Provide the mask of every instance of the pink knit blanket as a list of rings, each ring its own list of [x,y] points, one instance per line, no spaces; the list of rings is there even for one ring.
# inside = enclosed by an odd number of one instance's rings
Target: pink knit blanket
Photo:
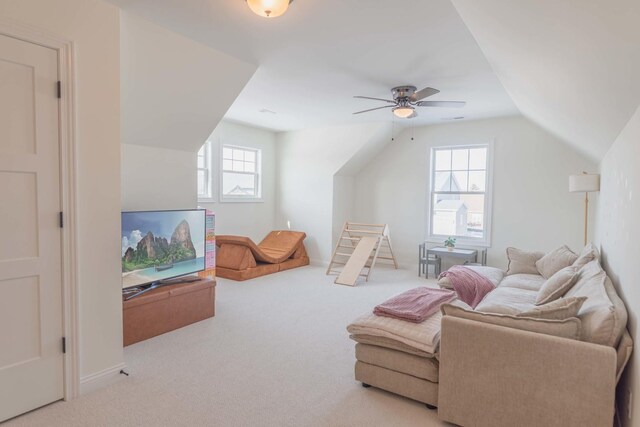
[[[459,299],[466,303],[474,309],[488,293],[495,289],[494,285],[490,280],[471,269],[461,266],[453,266],[448,270],[443,272],[439,275],[439,279],[444,277],[448,277]]]
[[[450,302],[456,298],[456,293],[449,290],[422,287],[418,287],[407,291],[393,297],[374,308],[373,313],[376,315],[390,317],[415,323],[420,323],[439,310],[441,305]]]

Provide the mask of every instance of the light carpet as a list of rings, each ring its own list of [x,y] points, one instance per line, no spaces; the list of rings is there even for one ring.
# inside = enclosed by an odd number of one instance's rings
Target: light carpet
[[[244,282],[219,279],[216,292],[216,317],[126,348],[124,354],[130,377],[125,377],[113,385],[69,402],[58,402],[11,420],[6,426],[324,426],[443,426],[435,411],[428,410],[423,404],[373,388],[364,389],[354,378],[354,342],[349,339],[345,327],[356,317],[392,295],[414,287],[434,283],[417,277],[415,272],[376,267],[369,282],[350,287],[333,284],[334,276],[325,276],[323,268],[308,266]]]

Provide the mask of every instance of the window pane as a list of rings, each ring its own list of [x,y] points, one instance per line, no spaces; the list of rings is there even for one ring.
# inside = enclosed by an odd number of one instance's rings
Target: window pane
[[[433,191],[451,191],[451,172],[435,172]]]
[[[467,231],[466,236],[478,238],[482,238],[484,234],[484,213],[485,195],[462,195],[461,197],[468,209],[467,212]]]
[[[433,199],[432,234],[446,237],[451,236],[478,238],[482,238],[484,233],[484,195],[439,195],[435,194]]]
[[[203,196],[207,194],[206,176],[205,171],[199,170],[197,174],[198,195]]]
[[[225,172],[223,175],[223,194],[226,196],[256,196],[255,180],[255,176],[246,174],[230,173]]]
[[[457,171],[453,173],[453,179],[451,183],[451,191],[460,191],[464,192],[467,191],[468,177],[468,171]]]
[[[457,149],[452,151],[452,170],[467,170],[468,168],[469,160],[468,162],[469,150],[467,149]]]
[[[244,159],[245,161],[254,162],[256,161],[256,153],[253,151],[245,151],[245,155]]]
[[[435,150],[435,167],[437,171],[450,170],[451,168],[451,150]]]
[[[233,149],[233,160],[240,160],[240,161],[244,160],[244,150]]]
[[[233,165],[231,160],[225,160],[227,159],[223,160],[223,169],[226,170],[232,170]]]
[[[470,149],[470,162],[469,169],[473,169],[486,170],[486,162],[487,148],[480,148],[476,149]]]
[[[247,172],[255,172],[255,163],[251,162],[245,162],[244,165],[244,171]]]
[[[231,148],[228,148],[224,147],[223,150],[223,159],[232,159],[232,155],[233,151]]]
[[[474,191],[485,192],[486,183],[485,185],[486,178],[486,172],[482,171],[470,171],[469,174],[469,191]]]
[[[240,172],[244,171],[244,162],[236,160],[233,160],[233,164],[232,169],[233,171]]]

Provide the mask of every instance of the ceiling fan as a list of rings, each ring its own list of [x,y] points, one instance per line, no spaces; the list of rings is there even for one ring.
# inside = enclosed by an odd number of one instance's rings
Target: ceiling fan
[[[428,87],[418,91],[415,86],[401,86],[391,89],[393,100],[361,96],[354,96],[354,98],[367,99],[386,102],[390,104],[384,106],[356,112],[352,114],[358,114],[387,108],[391,108],[394,115],[400,118],[412,118],[417,116],[417,112],[415,111],[415,107],[434,107],[457,108],[461,108],[465,106],[466,102],[462,101],[424,101],[422,100],[440,92],[439,90]]]

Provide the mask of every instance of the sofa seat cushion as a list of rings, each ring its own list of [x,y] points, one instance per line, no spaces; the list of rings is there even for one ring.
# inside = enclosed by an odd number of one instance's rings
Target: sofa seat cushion
[[[490,293],[476,306],[475,310],[480,312],[491,313],[515,315],[521,312],[529,310],[535,307],[535,301],[537,294],[537,290],[529,290],[506,286],[500,286]]]
[[[515,275],[506,276],[499,286],[502,287],[508,287],[512,288],[538,292],[546,280],[541,276],[537,274],[513,274]]]
[[[434,358],[425,358],[399,351],[393,350],[383,347],[358,343],[355,347],[356,359],[361,362],[409,375],[436,383],[438,382],[438,372],[439,362]]]
[[[353,335],[353,334],[348,337],[357,342],[357,343],[386,348],[426,358],[433,358],[437,356],[437,354],[421,351],[399,341],[388,338],[373,335],[359,334]]]
[[[587,297],[578,314],[583,326],[583,333],[582,340],[598,344],[616,347],[619,342],[627,323],[627,312],[623,302],[617,294],[611,282],[597,260],[588,263],[582,268],[577,282],[565,295],[565,297]]]

